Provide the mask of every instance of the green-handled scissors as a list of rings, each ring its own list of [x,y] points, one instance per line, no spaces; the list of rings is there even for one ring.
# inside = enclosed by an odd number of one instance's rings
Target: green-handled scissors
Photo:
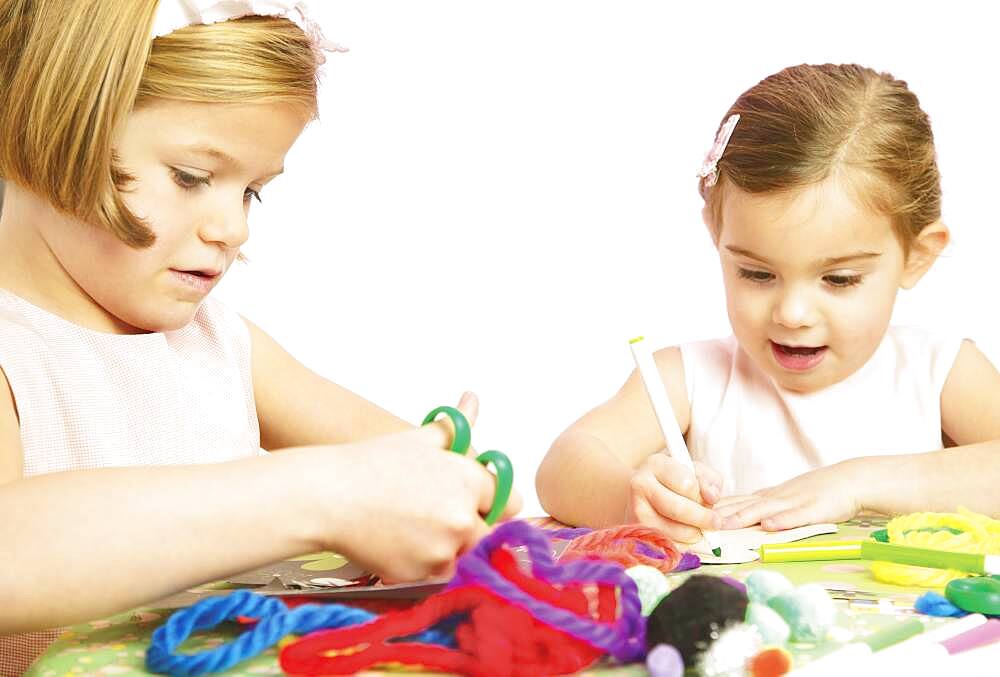
[[[497,485],[491,508],[483,520],[490,526],[502,515],[511,494],[513,483],[513,470],[512,465],[508,457],[500,451],[490,450],[482,453],[476,457],[476,461],[485,466],[492,464],[497,480]],[[450,450],[461,455],[465,455],[471,444],[471,428],[465,415],[456,408],[448,406],[443,406],[433,409],[423,420],[421,425],[426,425],[435,421],[440,414],[445,414],[451,421],[454,428],[454,434]]]

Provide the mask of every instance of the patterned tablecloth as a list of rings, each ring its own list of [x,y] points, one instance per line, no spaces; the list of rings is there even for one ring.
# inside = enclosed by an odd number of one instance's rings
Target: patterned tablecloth
[[[912,604],[924,590],[883,584],[873,580],[866,563],[857,561],[702,566],[697,572],[732,576],[741,580],[756,568],[765,567],[783,573],[794,583],[820,583],[830,591],[838,606],[838,623],[844,637],[867,634],[908,614],[913,614]],[[27,674],[32,677],[59,677],[71,675],[122,675],[145,674],[144,657],[152,632],[170,614],[169,610],[142,608],[105,619],[75,626],[65,633],[32,667]],[[191,653],[216,647],[235,638],[242,630],[236,624],[228,624],[212,631],[196,635],[183,645],[182,650]],[[282,674],[277,662],[277,649],[273,648],[237,666],[224,674],[245,675]],[[819,536],[813,540],[850,539],[866,538],[871,530],[884,526],[884,520],[861,518],[842,524],[838,535]],[[821,645],[797,644],[788,647],[798,662],[827,653],[837,646],[833,641]],[[645,669],[639,664],[626,666],[598,665],[586,673],[596,675],[645,675]],[[680,584],[691,572],[668,575],[671,588]],[[930,623],[942,622],[924,617]]]

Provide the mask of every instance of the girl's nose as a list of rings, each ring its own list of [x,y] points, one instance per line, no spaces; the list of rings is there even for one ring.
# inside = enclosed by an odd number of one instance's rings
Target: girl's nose
[[[791,328],[811,327],[816,321],[816,308],[807,291],[802,289],[790,288],[781,292],[773,308],[772,321],[779,325]]]
[[[246,212],[241,202],[234,206],[229,205],[210,214],[200,229],[200,237],[204,242],[218,243],[230,249],[237,249],[246,242],[249,236],[249,232]]]

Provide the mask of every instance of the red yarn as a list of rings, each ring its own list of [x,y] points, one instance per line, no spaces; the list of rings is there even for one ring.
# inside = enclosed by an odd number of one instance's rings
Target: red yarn
[[[496,550],[491,554],[490,563],[493,568],[521,589],[533,597],[554,606],[566,609],[581,616],[594,617],[599,621],[611,623],[616,619],[617,599],[616,591],[612,586],[588,584],[589,589],[598,588],[598,606],[595,614],[591,614],[590,601],[584,586],[579,584],[556,588],[525,573],[518,565],[513,555],[508,550]]]
[[[280,654],[281,667],[287,673],[295,675],[350,674],[376,665],[394,663],[479,676],[532,677],[576,672],[587,667],[603,655],[603,650],[537,621],[526,611],[480,586],[463,586],[434,595],[411,609],[394,611],[361,625],[313,633],[285,647]],[[523,573],[509,550],[497,550],[491,554],[491,565],[499,572],[534,597],[586,617],[593,617],[586,589],[597,587],[596,615],[599,620],[613,623],[616,613],[616,591],[612,585],[576,584],[558,588]],[[457,649],[411,642],[392,642],[394,638],[414,635],[457,612],[468,612],[469,618],[456,629]]]
[[[638,525],[626,525],[619,527],[597,530],[571,540],[560,556],[558,561],[569,561],[581,559],[594,558],[617,563],[626,568],[642,564],[654,567],[665,573],[673,571],[680,561],[682,556],[672,541],[657,529]],[[662,559],[650,556],[641,551],[640,544],[664,554]]]

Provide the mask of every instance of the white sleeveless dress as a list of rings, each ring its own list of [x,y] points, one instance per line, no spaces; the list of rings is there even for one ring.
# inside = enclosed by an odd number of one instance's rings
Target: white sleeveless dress
[[[784,390],[753,364],[734,338],[685,344],[680,347],[691,413],[687,441],[692,457],[715,467],[724,477],[723,495],[743,495],[781,483],[807,471],[858,456],[914,453],[942,449],[940,394],[961,346],[961,338],[941,336],[913,328],[891,327],[870,360],[845,380],[814,393],[803,395]]]
[[[25,477],[53,472],[111,467],[219,462],[263,455],[251,379],[251,340],[247,326],[237,314],[211,298],[204,300],[190,324],[176,331],[133,335],[107,334],[77,326],[6,291],[0,289],[0,363],[13,392],[19,416]],[[0,675],[19,675],[58,636],[60,629],[0,638]]]

